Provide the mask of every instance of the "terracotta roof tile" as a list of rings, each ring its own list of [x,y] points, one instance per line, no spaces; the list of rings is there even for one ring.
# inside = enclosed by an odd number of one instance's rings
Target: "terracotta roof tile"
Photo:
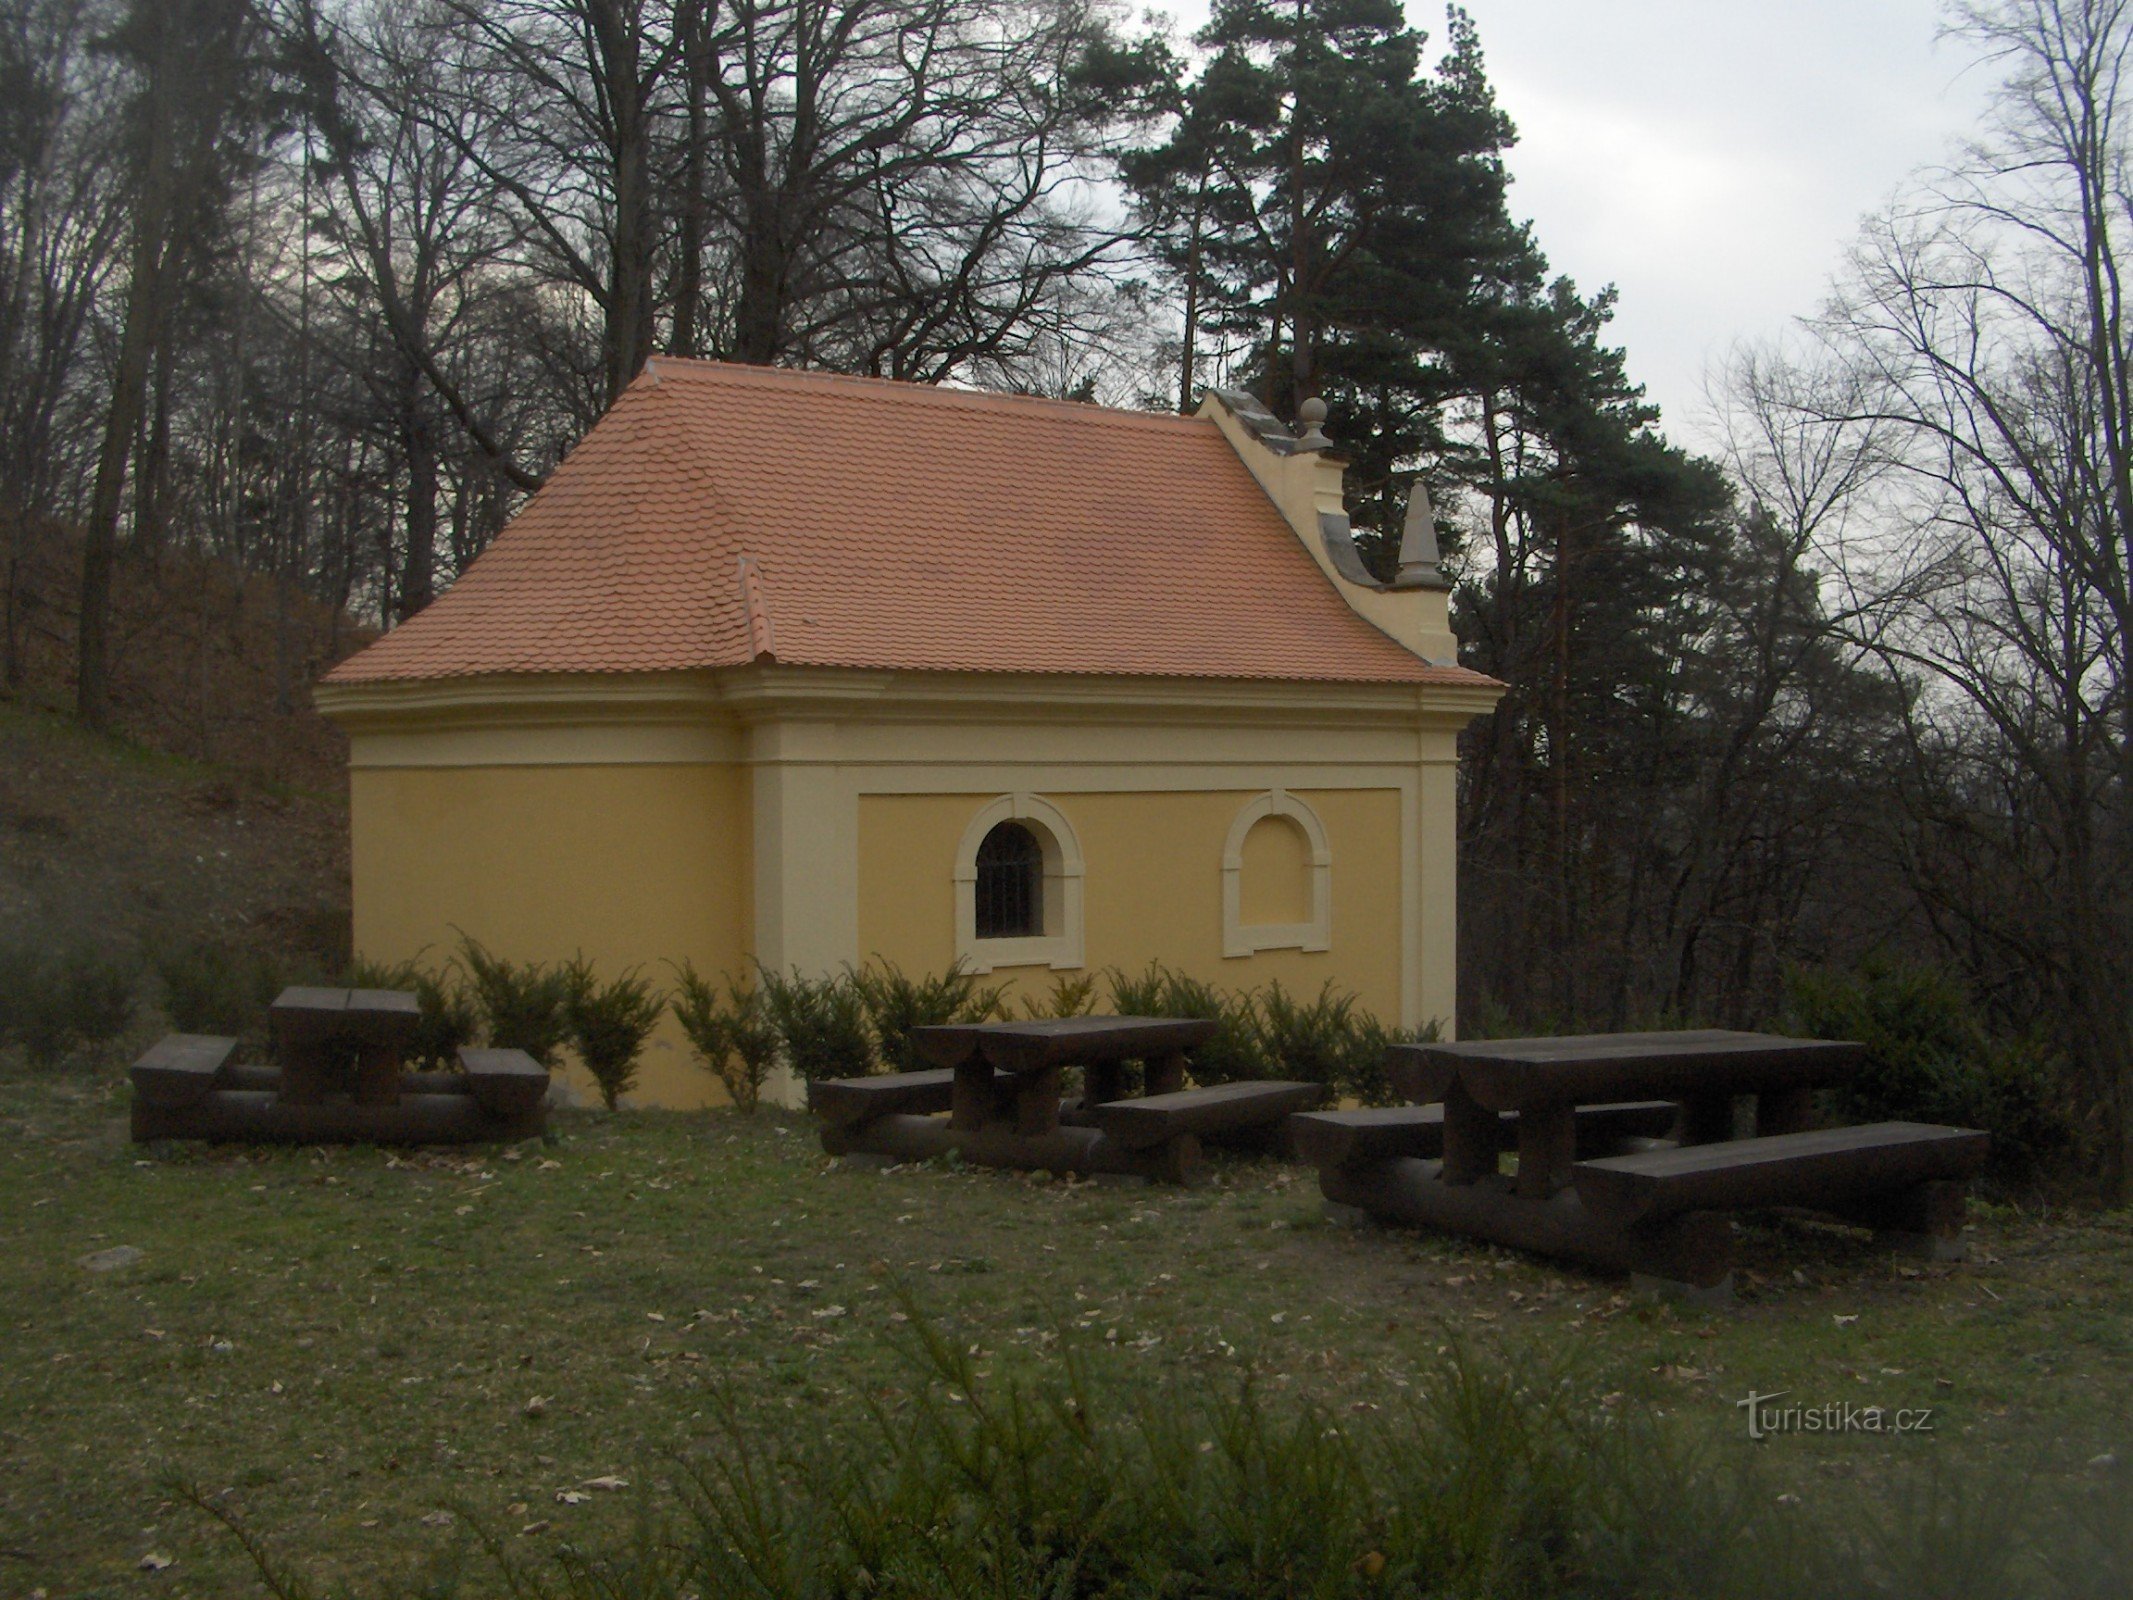
[[[334,670],[331,683],[510,673],[645,672],[743,665],[767,648],[780,663],[858,668],[1394,682],[1484,681],[1457,668],[1432,667],[1354,614],[1323,576],[1212,422],[1060,402],[762,368],[663,359],[635,382],[481,557],[431,606]]]

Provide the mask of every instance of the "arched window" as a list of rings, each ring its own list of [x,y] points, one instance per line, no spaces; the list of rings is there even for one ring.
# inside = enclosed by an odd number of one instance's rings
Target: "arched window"
[[[1043,933],[1043,850],[1034,834],[1020,822],[1006,820],[994,826],[981,842],[976,856],[975,901],[976,938],[982,939],[1027,938]]]
[[[1038,796],[1022,793],[1001,796],[983,805],[971,819],[958,846],[955,871],[957,953],[969,971],[984,973],[1000,967],[1033,966],[1073,969],[1083,966],[1082,855],[1073,828],[1059,808]]]
[[[1248,802],[1235,817],[1224,848],[1222,870],[1223,951],[1226,957],[1244,957],[1266,949],[1330,950],[1331,939],[1331,860],[1325,828],[1309,805],[1285,789],[1272,789]]]

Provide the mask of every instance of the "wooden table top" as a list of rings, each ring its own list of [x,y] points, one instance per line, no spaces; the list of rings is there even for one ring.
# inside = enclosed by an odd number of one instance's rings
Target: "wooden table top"
[[[936,1067],[955,1067],[979,1059],[1004,1072],[1023,1073],[1060,1065],[1085,1065],[1185,1053],[1210,1039],[1220,1025],[1215,1020],[1112,1016],[1083,1016],[1071,1018],[926,1026],[913,1029],[910,1037],[917,1054]]]
[[[403,1043],[412,1037],[420,1024],[420,1005],[415,994],[399,991],[293,986],[284,989],[268,1009],[276,1040],[289,1041],[332,1036],[385,1044]]]
[[[1818,1087],[1841,1081],[1864,1061],[1865,1047],[1853,1042],[1816,1040],[1728,1030],[1677,1030],[1389,1046],[1386,1066],[1395,1086],[1409,1099],[1423,1104],[1441,1100],[1455,1081],[1480,1105],[1496,1112],[1632,1100],[1760,1093]]]

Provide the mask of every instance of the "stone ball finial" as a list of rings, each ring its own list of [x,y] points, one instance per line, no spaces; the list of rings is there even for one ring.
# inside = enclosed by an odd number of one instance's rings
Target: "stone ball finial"
[[[1323,400],[1314,396],[1304,400],[1298,407],[1298,420],[1303,432],[1298,441],[1299,446],[1306,450],[1322,450],[1330,448],[1331,442],[1321,429],[1328,414],[1328,407]]]

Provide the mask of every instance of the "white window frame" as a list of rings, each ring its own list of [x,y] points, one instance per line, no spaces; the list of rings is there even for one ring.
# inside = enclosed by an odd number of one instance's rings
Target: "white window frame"
[[[1234,819],[1225,842],[1222,861],[1223,956],[1239,959],[1269,949],[1298,949],[1311,953],[1331,950],[1331,856],[1326,831],[1312,807],[1284,788],[1273,788],[1246,803]],[[1305,922],[1282,924],[1244,924],[1241,914],[1243,850],[1246,838],[1257,823],[1275,815],[1289,819],[1303,829],[1310,860],[1309,916]]]
[[[1000,796],[979,809],[966,827],[958,847],[954,876],[957,953],[968,971],[983,974],[1000,967],[1047,966],[1056,970],[1080,969],[1085,965],[1083,921],[1083,857],[1076,833],[1062,810],[1047,800],[1024,791]],[[976,859],[979,846],[995,826],[1011,820],[1027,826],[1043,851],[1042,933],[1025,937],[979,939],[976,933]]]

